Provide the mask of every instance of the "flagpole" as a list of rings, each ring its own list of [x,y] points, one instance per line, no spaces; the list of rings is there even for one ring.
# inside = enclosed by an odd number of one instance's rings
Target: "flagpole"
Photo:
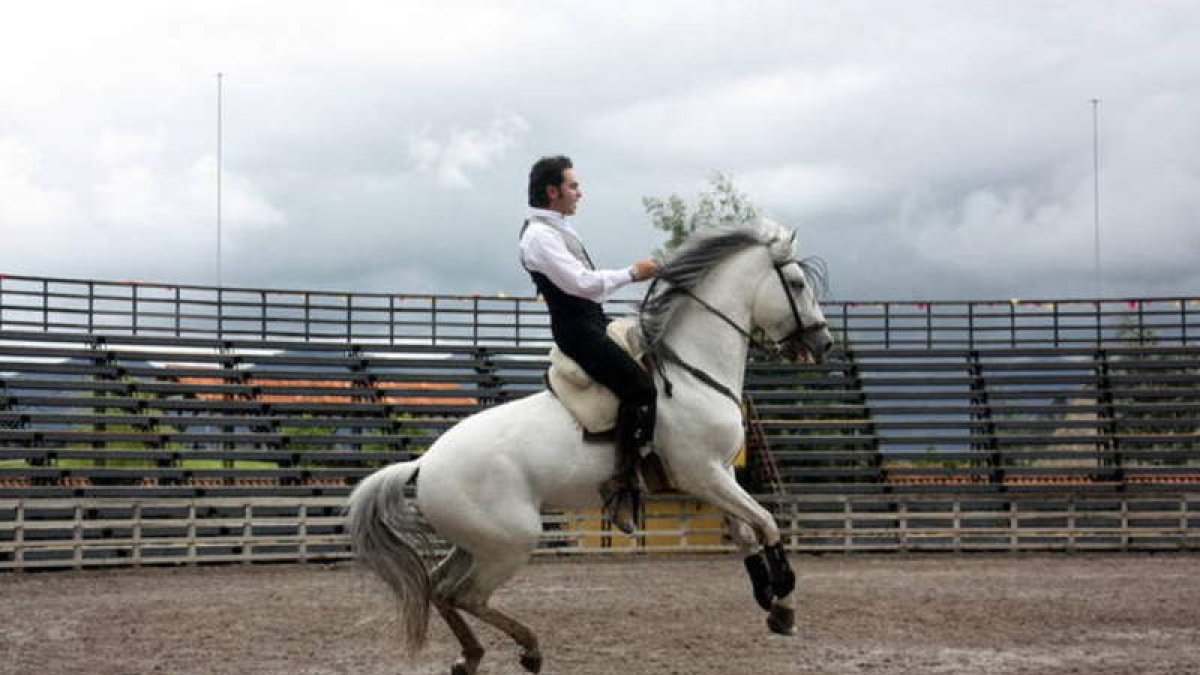
[[[1103,290],[1101,261],[1100,224],[1100,200],[1098,134],[1098,109],[1101,99],[1091,98],[1093,118],[1093,167],[1094,189],[1094,257],[1095,291],[1097,298]]]
[[[217,80],[217,150],[216,173],[216,222],[217,230],[216,253],[216,282],[218,287],[223,286],[222,263],[222,172],[223,134],[222,123],[223,103],[222,99],[223,91],[223,73],[219,72],[216,74]]]

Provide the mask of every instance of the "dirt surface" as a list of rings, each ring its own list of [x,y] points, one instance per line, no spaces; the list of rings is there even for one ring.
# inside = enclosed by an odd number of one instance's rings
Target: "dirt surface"
[[[496,597],[496,605],[527,621],[540,636],[545,659],[544,673],[780,674],[787,673],[1200,673],[1200,557],[1179,555],[1049,556],[793,557],[799,576],[800,635],[788,638],[769,634],[736,557],[639,558],[604,561],[541,561],[528,568]],[[12,574],[0,576],[0,673],[73,674],[177,673],[184,674],[446,673],[458,650],[451,635],[435,615],[427,649],[413,657],[401,653],[390,603],[380,584],[356,566],[221,567]],[[488,627],[479,630],[488,652],[481,673],[521,673],[514,644]]]

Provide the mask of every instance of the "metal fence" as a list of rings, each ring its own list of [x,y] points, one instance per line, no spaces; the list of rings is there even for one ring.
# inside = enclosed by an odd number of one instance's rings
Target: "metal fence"
[[[353,483],[383,463],[414,457],[450,425],[474,411],[541,390],[549,332],[545,304],[532,297],[411,295],[221,288],[0,275],[0,569],[243,560],[320,560],[346,557],[336,510]],[[1200,297],[1089,300],[823,303],[842,345],[825,364],[749,363],[745,389],[757,412],[751,428],[776,489],[761,489],[795,550],[970,550],[1196,548],[1200,521]],[[542,550],[563,553],[729,550],[711,513],[679,508],[659,512],[637,538],[618,539],[592,514],[551,514]],[[634,299],[613,304],[617,313],[633,311]]]
[[[541,344],[550,339],[545,304],[535,297],[396,294],[241,288],[0,275],[0,330],[18,330],[243,339],[401,344]],[[1200,297],[1159,297],[1147,298],[962,301],[828,301],[823,304],[831,326],[846,344],[864,348],[1028,346],[1089,346],[1133,339],[1165,344],[1194,345],[1200,338]],[[617,313],[634,311],[636,300],[628,299],[612,303]]]

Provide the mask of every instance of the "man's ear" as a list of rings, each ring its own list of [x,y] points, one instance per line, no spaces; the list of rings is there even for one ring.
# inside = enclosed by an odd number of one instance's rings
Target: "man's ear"
[[[560,191],[559,186],[551,184],[546,186],[546,194],[548,201],[552,202],[557,200],[560,196]]]

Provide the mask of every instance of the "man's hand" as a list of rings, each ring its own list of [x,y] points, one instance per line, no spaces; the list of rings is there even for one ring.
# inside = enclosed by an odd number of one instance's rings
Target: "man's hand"
[[[636,261],[630,268],[631,276],[634,281],[643,281],[651,278],[656,275],[660,268],[659,262],[651,258]]]

